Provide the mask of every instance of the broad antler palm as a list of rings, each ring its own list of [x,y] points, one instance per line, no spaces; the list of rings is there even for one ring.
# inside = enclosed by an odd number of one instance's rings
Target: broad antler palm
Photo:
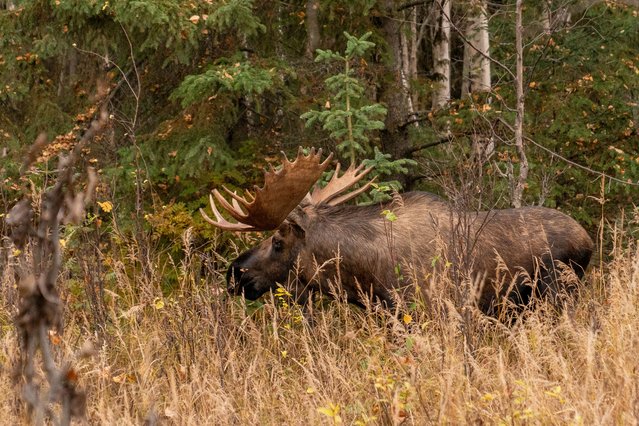
[[[368,189],[372,181],[355,191],[339,196],[369,173],[371,168],[363,170],[363,166],[355,167],[352,164],[342,177],[338,176],[340,167],[338,163],[333,177],[325,188],[315,188],[310,195],[308,191],[328,167],[333,155],[329,155],[325,161],[321,162],[321,148],[316,152],[314,148],[305,157],[300,146],[297,157],[292,163],[285,156],[281,169],[265,172],[265,182],[262,188],[256,186],[254,195],[247,191],[243,197],[223,186],[223,190],[231,199],[231,203],[215,188],[210,196],[210,204],[216,220],[211,219],[201,208],[200,211],[206,221],[219,228],[230,231],[263,231],[277,229],[293,209],[305,199],[312,204],[324,203],[334,205],[348,201]],[[230,222],[222,216],[216,206],[215,199],[237,222]]]

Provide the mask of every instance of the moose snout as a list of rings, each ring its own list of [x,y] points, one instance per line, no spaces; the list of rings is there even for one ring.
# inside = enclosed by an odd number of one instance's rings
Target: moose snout
[[[242,276],[245,271],[245,269],[234,263],[228,268],[226,276],[227,287],[227,291],[231,294],[238,295],[241,291],[241,286]]]

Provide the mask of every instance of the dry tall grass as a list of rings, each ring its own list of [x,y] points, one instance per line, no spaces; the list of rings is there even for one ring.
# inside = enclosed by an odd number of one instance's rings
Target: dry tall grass
[[[157,258],[150,254],[145,268],[133,269],[131,260],[140,255],[135,243],[119,258],[105,256],[103,269],[114,281],[105,295],[105,325],[98,328],[92,316],[77,306],[85,296],[66,288],[65,335],[50,337],[58,351],[77,366],[79,385],[88,391],[88,424],[140,424],[144,422],[181,425],[280,424],[619,424],[636,423],[639,418],[639,252],[636,242],[624,250],[617,249],[602,271],[595,265],[587,276],[576,305],[558,314],[543,306],[526,314],[526,319],[508,327],[477,315],[469,325],[443,301],[437,314],[419,307],[400,319],[378,312],[368,312],[339,302],[327,303],[314,310],[315,325],[306,327],[284,291],[276,292],[259,310],[225,295],[222,275],[201,281],[189,254],[183,264],[174,266],[181,286],[170,297],[162,296],[159,283],[166,270],[157,270]],[[10,370],[18,349],[11,323],[16,290],[10,263],[2,273],[0,406],[5,407],[1,424],[18,424],[25,421]],[[76,355],[85,340],[94,343],[95,356],[83,359]]]

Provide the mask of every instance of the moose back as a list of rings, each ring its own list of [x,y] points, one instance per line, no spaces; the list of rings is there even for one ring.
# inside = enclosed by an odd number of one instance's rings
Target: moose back
[[[242,197],[223,187],[231,203],[217,189],[213,190],[210,204],[216,220],[201,212],[206,221],[224,230],[244,232],[274,230],[273,235],[239,256],[230,266],[227,273],[228,291],[253,300],[280,284],[288,288],[301,304],[315,291],[329,293],[337,287],[344,292],[349,302],[364,305],[366,300],[383,303],[392,308],[398,298],[408,297],[436,265],[461,258],[453,242],[460,239],[462,231],[466,237],[465,262],[470,278],[476,285],[475,303],[485,312],[494,312],[496,306],[508,302],[525,305],[534,293],[551,297],[563,292],[574,278],[567,270],[581,278],[590,260],[594,244],[586,231],[573,219],[554,209],[534,207],[473,212],[457,212],[443,199],[425,192],[407,192],[389,205],[354,206],[343,204],[368,189],[372,181],[354,191],[348,191],[371,170],[352,166],[339,177],[339,164],[326,187],[310,190],[330,164],[332,154],[321,163],[321,150],[304,155],[301,149],[293,162],[285,158],[281,170],[265,172],[265,185]],[[216,208],[216,200],[237,222],[227,221]],[[392,220],[381,213],[392,210]]]

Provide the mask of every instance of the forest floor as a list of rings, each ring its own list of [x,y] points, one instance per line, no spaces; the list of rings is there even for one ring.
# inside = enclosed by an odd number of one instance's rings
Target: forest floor
[[[222,274],[200,281],[189,255],[171,271],[150,269],[143,278],[127,269],[122,261],[111,259],[105,267],[115,283],[105,293],[101,313],[104,323],[98,327],[96,312],[66,290],[64,334],[49,334],[58,356],[73,362],[80,387],[87,392],[87,420],[89,424],[166,424],[187,425],[262,424],[283,425],[340,424],[632,424],[639,416],[639,247],[631,243],[613,249],[609,262],[593,262],[572,304],[560,312],[542,303],[509,326],[470,310],[457,310],[448,299],[431,300],[431,310],[417,304],[409,307],[406,314],[395,316],[338,302],[324,303],[313,310],[313,326],[308,326],[284,290],[276,291],[258,307],[225,294]],[[0,407],[4,407],[1,424],[24,424],[24,414],[12,373],[18,354],[16,334],[12,324],[15,285],[8,270],[2,274]],[[168,296],[163,296],[158,284],[168,271],[174,273],[180,285]],[[79,357],[79,348],[88,340],[93,346],[93,357]],[[138,252],[133,248],[123,259]]]

